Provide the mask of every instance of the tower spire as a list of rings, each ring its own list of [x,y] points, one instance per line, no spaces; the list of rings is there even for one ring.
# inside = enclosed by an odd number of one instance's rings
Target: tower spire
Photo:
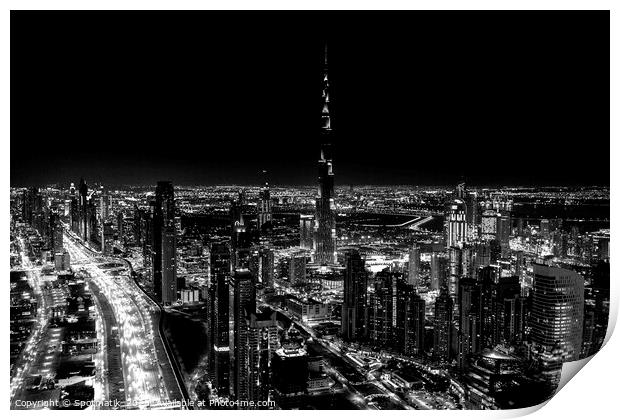
[[[334,193],[334,174],[332,168],[332,135],[329,105],[329,90],[327,56],[327,44],[324,51],[323,83],[322,92],[322,111],[321,143],[319,165],[319,186],[316,201],[314,246],[313,261],[320,265],[327,265],[336,263],[336,227]]]
[[[331,131],[331,121],[329,107],[329,88],[328,73],[327,50],[327,44],[325,45],[324,56],[323,83],[322,94],[322,129],[323,133]]]
[[[324,64],[325,68],[327,68],[328,62],[328,56],[327,51],[328,51],[327,47],[327,43],[325,43],[324,48]]]

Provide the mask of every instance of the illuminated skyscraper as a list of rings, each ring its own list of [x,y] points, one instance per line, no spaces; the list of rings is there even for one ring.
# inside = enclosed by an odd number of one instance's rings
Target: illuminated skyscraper
[[[345,258],[344,301],[342,307],[342,335],[345,340],[355,340],[363,337],[366,329],[366,318],[365,314],[366,308],[367,292],[368,274],[366,270],[364,261],[360,256],[359,252],[355,251],[350,251]]]
[[[248,396],[251,401],[267,401],[271,385],[270,376],[271,363],[279,344],[278,335],[278,324],[276,318],[277,314],[275,311],[267,310],[263,312],[252,313],[245,317],[248,329],[248,351],[249,389]]]
[[[496,210],[486,210],[482,213],[481,224],[481,238],[488,241],[497,239],[498,225],[498,216]]]
[[[264,186],[261,190],[259,194],[259,203],[258,226],[259,229],[263,227],[267,223],[272,223],[272,217],[271,202],[269,184],[265,178]],[[263,171],[263,175],[266,176],[266,171]]]
[[[433,336],[434,340],[433,351],[433,358],[438,361],[446,362],[450,360],[451,337],[452,325],[453,299],[451,299],[446,286],[442,286],[440,293],[435,302],[434,327],[434,332]]]
[[[314,254],[314,261],[321,265],[334,264],[336,260],[336,227],[334,193],[334,176],[332,168],[332,132],[329,107],[329,92],[327,56],[327,48],[325,48],[323,88],[322,96],[323,100],[321,136],[321,149],[319,162],[319,180],[318,193],[316,198]]]
[[[436,252],[432,252],[431,257],[430,271],[431,283],[430,288],[433,290],[438,290],[445,284],[446,276],[446,261],[445,257],[441,256]]]
[[[235,269],[232,281],[233,289],[233,305],[234,335],[233,339],[234,347],[234,394],[237,399],[245,400],[249,400],[250,396],[249,369],[248,337],[249,331],[247,320],[256,310],[256,305],[254,279],[252,275],[248,269]]]
[[[418,288],[419,278],[420,254],[420,249],[417,244],[413,244],[409,251],[409,257],[408,280],[408,284]]]
[[[292,286],[300,286],[306,284],[306,254],[302,252],[297,254],[291,255],[290,259],[289,268],[289,281]]]
[[[211,282],[209,306],[211,347],[209,352],[210,356],[209,364],[211,381],[219,396],[230,395],[230,357],[229,334],[229,289],[230,267],[230,249],[225,243],[211,245],[210,256]]]
[[[457,358],[459,367],[463,368],[467,365],[469,356],[480,351],[481,343],[481,316],[480,312],[481,304],[480,287],[477,283],[476,279],[468,278],[460,278],[458,285],[458,298],[459,320],[458,343],[458,351]]]
[[[543,357],[553,354],[555,349],[558,361],[564,362],[578,360],[581,349],[584,313],[584,278],[576,272],[561,268],[535,264],[532,294],[532,303],[530,319],[531,333],[531,340],[533,344],[533,350]]]
[[[88,225],[88,200],[87,198],[88,188],[83,178],[81,178],[79,186],[78,211],[79,225],[79,232],[80,236],[83,241],[87,242],[89,238]]]
[[[257,283],[265,287],[273,287],[274,275],[274,251],[268,248],[258,247],[254,247],[251,251],[250,264],[249,268]]]
[[[425,302],[416,292],[413,286],[407,284],[403,284],[398,286],[397,297],[397,302],[396,331],[395,340],[398,345],[400,351],[408,355],[421,355],[424,350],[425,318]]]
[[[171,182],[167,181],[159,181],[157,185],[155,193],[156,197],[153,218],[153,235],[152,239],[153,243],[153,282],[156,295],[163,304],[171,304],[177,300],[176,270],[177,269],[176,256],[176,233],[174,221],[175,204],[174,201],[174,190]]]
[[[306,249],[313,249],[314,224],[314,215],[310,215],[300,214],[300,247]]]
[[[447,224],[446,241],[447,247],[459,246],[467,240],[468,232],[466,217],[467,208],[465,203],[461,198],[453,200],[448,206],[447,213]]]

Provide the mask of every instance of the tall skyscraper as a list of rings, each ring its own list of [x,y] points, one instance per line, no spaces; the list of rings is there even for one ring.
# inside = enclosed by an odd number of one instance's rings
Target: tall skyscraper
[[[481,239],[488,241],[497,239],[498,225],[498,215],[496,211],[491,209],[487,209],[482,213],[481,222]]]
[[[434,333],[433,358],[438,361],[444,362],[448,362],[450,358],[452,323],[453,301],[448,292],[447,286],[441,286],[440,293],[435,302],[434,327]]]
[[[171,182],[167,181],[161,181],[157,183],[155,195],[155,204],[153,218],[153,266],[152,270],[153,274],[153,282],[156,295],[163,304],[169,305],[177,300],[177,295],[176,272],[177,267],[176,258],[176,233],[174,221],[175,204],[174,201],[174,190]]]
[[[454,247],[459,246],[467,240],[468,232],[466,217],[467,208],[465,202],[459,198],[452,201],[449,205],[447,211],[447,219],[446,246],[449,247]]]
[[[502,259],[508,257],[510,253],[510,246],[509,239],[511,231],[511,217],[509,211],[503,211],[497,214],[497,240],[500,246]]]
[[[409,257],[408,280],[408,284],[418,288],[419,280],[420,254],[420,248],[417,244],[413,244],[409,251]]]
[[[79,217],[79,233],[82,240],[86,242],[89,238],[88,225],[88,200],[87,198],[88,188],[83,178],[80,180],[79,189],[78,207]]]
[[[559,361],[564,362],[577,360],[581,351],[584,316],[584,278],[576,272],[561,268],[535,264],[532,294],[532,302],[530,323],[531,329],[531,339],[534,351],[543,356],[551,354],[556,350]]]
[[[434,251],[431,255],[430,274],[431,280],[431,284],[430,286],[432,290],[439,290],[446,282],[446,259]]]
[[[249,269],[251,262],[251,257],[252,251],[259,243],[259,231],[251,226],[246,220],[241,211],[241,197],[237,202],[233,202],[231,206],[231,269],[242,268]]]
[[[210,256],[211,280],[211,299],[209,308],[210,318],[210,332],[211,342],[209,366],[211,371],[210,375],[213,386],[219,396],[230,395],[230,356],[229,333],[229,290],[230,268],[230,250],[227,244],[220,243],[211,245]]]
[[[367,325],[367,335],[373,345],[383,348],[389,347],[403,347],[404,322],[407,296],[403,294],[400,295],[402,301],[400,306],[402,323],[400,323],[401,331],[397,332],[398,298],[398,291],[397,278],[393,272],[383,271],[376,274],[373,290],[369,297]],[[394,337],[397,336],[399,342],[400,346],[395,343]]]
[[[302,248],[311,250],[313,247],[314,225],[314,215],[310,215],[300,214],[300,247]]]
[[[314,227],[315,231],[314,252],[314,261],[321,265],[335,264],[336,260],[336,230],[334,186],[334,177],[332,165],[332,132],[329,107],[329,89],[327,55],[327,48],[325,48],[323,84],[322,96],[323,102],[322,112],[321,145],[320,158],[318,162],[319,176],[318,193],[316,199],[316,207]]]
[[[478,270],[478,283],[480,291],[480,344],[482,348],[487,347],[492,347],[500,341],[496,335],[498,329],[497,308],[498,302],[497,291],[497,287],[499,275],[499,268],[495,266],[487,266]]]
[[[259,203],[258,226],[259,229],[263,227],[267,223],[272,223],[272,217],[271,202],[269,184],[265,178],[264,185],[259,194]],[[266,178],[266,171],[263,171],[263,174]]]
[[[255,278],[257,283],[265,287],[273,287],[274,277],[274,251],[268,248],[258,247],[254,247],[251,252],[250,271]]]
[[[254,281],[253,277],[248,269],[235,269],[232,281],[233,289],[233,309],[234,335],[233,339],[234,347],[234,394],[237,399],[245,400],[249,400],[250,396],[249,371],[248,334],[249,330],[247,320],[250,315],[256,312],[256,305]]]
[[[105,189],[102,188],[100,191],[100,215],[102,220],[105,220],[109,215],[110,197]]]
[[[271,363],[278,347],[278,326],[276,318],[277,314],[275,311],[250,313],[246,318],[248,330],[248,363],[249,377],[248,396],[251,401],[267,401],[271,384],[270,377],[270,373]]]
[[[50,214],[49,220],[51,232],[52,247],[53,253],[59,253],[64,251],[63,243],[63,227],[58,214],[52,211]]]
[[[459,319],[458,342],[458,361],[459,367],[463,368],[467,365],[469,356],[480,351],[481,344],[481,340],[480,287],[477,283],[476,279],[468,278],[461,278],[459,281],[458,299]]]
[[[353,340],[361,338],[365,335],[366,323],[366,308],[367,292],[368,274],[365,268],[365,263],[358,251],[351,251],[346,254],[345,259],[344,294],[344,301],[342,307],[342,335],[345,340]]]
[[[425,302],[416,292],[414,286],[407,284],[400,284],[397,291],[396,320],[396,333],[394,337],[396,343],[398,343],[399,351],[411,356],[421,355],[424,350],[425,320]]]

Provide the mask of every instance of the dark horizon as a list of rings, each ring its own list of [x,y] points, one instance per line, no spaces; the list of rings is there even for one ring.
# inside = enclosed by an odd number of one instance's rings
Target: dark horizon
[[[80,178],[109,185],[152,185],[165,178],[177,185],[259,185],[263,168],[268,170],[271,185],[316,185],[319,144],[322,56],[323,44],[328,43],[335,148],[334,169],[336,186],[389,185],[448,186],[465,179],[469,185],[504,186],[609,186],[609,11],[571,12],[40,12],[11,11],[11,187],[77,182]]]

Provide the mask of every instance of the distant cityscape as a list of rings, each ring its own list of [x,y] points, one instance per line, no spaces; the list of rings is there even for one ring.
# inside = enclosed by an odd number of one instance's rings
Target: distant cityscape
[[[10,188],[11,264],[11,396],[11,409],[460,409],[508,409],[534,406],[554,396],[563,363],[591,356],[603,346],[609,315],[609,186],[489,187],[468,185],[465,180],[455,180],[454,186],[394,186],[338,185],[335,177],[337,134],[332,128],[327,52],[324,59],[320,135],[310,152],[318,157],[318,183],[307,186],[271,185],[268,171],[257,173],[252,185],[186,186],[167,180],[148,186],[111,186],[81,178],[61,184]]]

